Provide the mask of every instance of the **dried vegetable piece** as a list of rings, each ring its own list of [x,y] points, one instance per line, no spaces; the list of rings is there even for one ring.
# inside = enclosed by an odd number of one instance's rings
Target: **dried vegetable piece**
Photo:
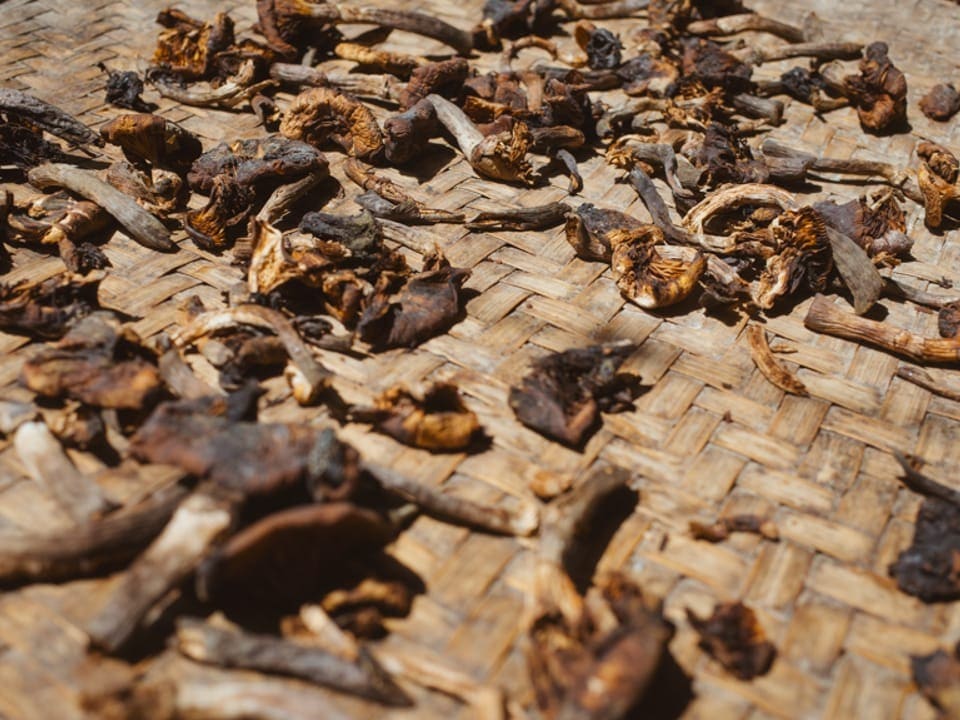
[[[217,55],[227,50],[235,41],[233,20],[225,13],[218,13],[211,23],[195,20],[177,9],[168,9],[158,13],[157,22],[167,28],[159,34],[153,58],[153,64],[169,71],[184,80],[210,79],[217,73]]]
[[[380,431],[407,445],[433,451],[460,451],[468,448],[482,432],[477,416],[465,406],[455,384],[440,383],[430,386],[420,398],[404,387],[394,387],[379,396],[371,408],[352,408],[351,420],[373,423]]]
[[[960,199],[960,189],[957,185],[960,162],[950,150],[938,144],[922,141],[917,147],[917,153],[921,160],[917,175],[917,179],[922,196],[925,210],[925,224],[933,230],[941,226],[945,209],[948,205]]]
[[[632,408],[632,401],[638,395],[639,377],[619,372],[620,365],[635,351],[636,346],[635,345],[600,346],[584,349],[575,349],[547,356],[534,362],[532,372],[525,376],[519,387],[511,388],[509,402],[518,419],[525,425],[547,437],[575,448],[580,448],[598,427],[601,412],[621,412]]]
[[[699,618],[691,610],[687,610],[688,620],[701,637],[700,646],[720,663],[729,672],[741,680],[748,680],[766,673],[770,668],[776,655],[776,648],[766,637],[753,610],[738,602],[717,605],[709,618]]]
[[[951,83],[942,83],[934,86],[919,102],[920,109],[928,118],[943,122],[947,121],[960,110],[960,94]]]
[[[943,713],[942,717],[947,718],[960,717],[960,661],[958,661],[958,648],[955,647],[952,654],[939,650],[929,655],[911,657],[911,668],[914,681],[924,695]]]
[[[922,504],[917,518],[912,545],[901,553],[897,560],[890,567],[890,572],[902,591],[928,602],[940,602],[960,599],[960,507],[939,497],[927,497]]]
[[[462,58],[452,58],[447,60],[426,64],[414,70],[407,85],[399,93],[397,99],[402,109],[409,111],[426,99],[431,94],[445,95],[459,93],[469,75],[469,64]]]
[[[398,347],[413,347],[447,329],[458,321],[462,308],[462,286],[471,274],[469,270],[452,267],[440,253],[425,258],[422,271],[410,277],[397,289],[392,278],[381,276],[372,296],[367,302],[357,325],[358,336],[378,351]]]
[[[888,45],[882,42],[874,42],[866,48],[864,59],[859,63],[860,75],[850,75],[843,80],[845,92],[855,104],[862,127],[867,130],[881,133],[897,131],[906,124],[907,94],[907,83],[904,75],[888,58]]]
[[[22,333],[44,339],[54,339],[62,337],[77,320],[98,309],[97,292],[103,274],[92,274],[85,277],[64,273],[38,283],[22,281],[12,285],[0,283],[0,331]]]
[[[81,319],[60,341],[47,346],[24,363],[21,378],[27,387],[40,395],[50,398],[73,398],[98,407],[141,410],[152,404],[162,392],[162,382],[155,366],[140,356],[145,353],[138,340],[130,331],[121,329],[112,317],[104,313],[97,313]]]
[[[102,146],[103,142],[95,132],[75,118],[56,107],[22,91],[9,88],[0,88],[0,113],[15,119],[21,123],[38,128],[64,140],[72,145],[79,146],[91,145]]]
[[[779,215],[770,225],[774,242],[775,254],[768,258],[753,299],[758,306],[764,309],[771,309],[779,297],[793,293],[803,286],[815,292],[823,290],[833,266],[832,250],[823,220],[813,208],[805,207],[795,211],[787,211]]]

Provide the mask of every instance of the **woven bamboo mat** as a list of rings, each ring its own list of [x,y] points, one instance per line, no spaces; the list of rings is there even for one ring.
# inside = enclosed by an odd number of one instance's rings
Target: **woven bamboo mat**
[[[910,681],[909,658],[960,640],[960,604],[926,605],[898,591],[886,568],[910,542],[919,498],[901,489],[891,450],[911,452],[938,466],[960,467],[960,406],[894,377],[901,362],[887,354],[804,330],[805,303],[765,324],[777,343],[796,351],[784,357],[810,391],[811,397],[785,396],[754,368],[742,333],[745,323],[726,324],[699,311],[651,314],[625,303],[602,264],[577,260],[559,228],[545,233],[472,233],[454,225],[392,232],[416,267],[422,250],[439,244],[454,265],[472,268],[466,320],[413,351],[394,351],[361,360],[326,353],[322,358],[355,397],[371,397],[395,383],[447,379],[457,382],[495,442],[482,455],[428,455],[354,425],[341,432],[369,458],[485,503],[506,504],[528,495],[532,479],[576,480],[598,461],[635,470],[641,502],[612,538],[599,569],[621,568],[664,604],[678,631],[670,649],[692,681],[693,699],[683,717],[717,720],[776,718],[933,718],[936,714]],[[531,701],[519,636],[531,581],[534,542],[491,537],[421,517],[396,544],[392,552],[424,579],[427,588],[407,618],[392,622],[386,647],[439,658],[482,682],[499,684],[519,706]],[[754,0],[753,8],[797,23],[815,9],[829,38],[890,42],[890,56],[909,78],[912,133],[880,139],[863,135],[852,110],[841,110],[821,119],[794,102],[774,136],[822,155],[876,157],[906,166],[920,137],[960,148],[958,123],[934,124],[918,113],[916,102],[934,82],[959,78],[954,56],[960,9],[944,0],[833,2],[829,0]],[[93,0],[67,4],[44,0],[0,1],[0,86],[26,89],[98,126],[122,111],[104,105],[99,61],[117,69],[146,68],[155,41],[158,0]],[[82,622],[107,581],[85,581],[58,586],[35,586],[0,596],[0,716],[12,718],[83,718],[73,681],[83,656]],[[520,426],[506,404],[507,393],[534,357],[614,338],[644,343],[631,364],[652,387],[629,413],[609,416],[582,453],[572,452]],[[242,277],[227,257],[207,256],[182,237],[178,254],[152,254],[117,233],[105,249],[114,267],[102,288],[110,303],[137,317],[136,330],[147,336],[172,326],[177,305],[194,293],[209,307],[222,307],[222,293]],[[737,599],[753,607],[780,653],[770,673],[749,683],[735,680],[699,650],[683,610],[709,613],[715,601]],[[565,178],[529,191],[482,181],[451,152],[418,177],[392,175],[430,206],[475,211],[565,199]],[[0,439],[0,527],[47,527],[62,521],[56,506],[26,477],[10,444]],[[950,235],[930,235],[918,209],[907,203],[915,260],[897,269],[896,276],[921,287],[945,277],[960,287],[960,251]],[[260,134],[252,115],[181,107],[148,94],[163,114],[201,136],[205,143]],[[717,545],[692,540],[686,523],[741,511],[773,517],[782,537],[775,543],[742,534]],[[330,693],[330,706],[355,717],[470,718],[470,709],[440,694],[416,691],[417,708],[395,713]],[[646,216],[635,195],[599,157],[584,163],[582,200]],[[20,366],[33,349],[22,338],[0,334],[0,397],[28,397],[16,384]],[[281,379],[266,382],[270,393],[262,419],[328,422],[322,410],[297,408]],[[200,19],[228,10],[244,34],[255,19],[254,2],[187,1],[178,6]],[[60,260],[19,250],[7,280],[47,278],[61,270]],[[92,456],[75,453],[79,468],[100,474],[107,493],[120,500],[140,491],[127,475],[108,471]],[[464,28],[480,17],[481,0],[450,2],[412,3]],[[935,336],[936,315],[887,301],[889,323]],[[395,36],[390,47],[426,54],[435,49],[421,39]],[[856,198],[861,187],[824,184],[823,191]],[[326,205],[333,212],[356,210],[346,196]],[[777,74],[788,65],[763,67],[762,76]]]

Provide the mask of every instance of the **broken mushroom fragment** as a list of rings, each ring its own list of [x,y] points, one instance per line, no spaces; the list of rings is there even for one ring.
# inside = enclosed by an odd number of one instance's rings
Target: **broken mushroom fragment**
[[[532,371],[523,378],[520,386],[510,388],[509,403],[520,422],[546,437],[580,449],[599,425],[601,412],[620,412],[633,408],[632,402],[639,392],[639,378],[635,375],[619,372],[619,368],[634,351],[637,346],[626,344],[570,350],[547,356],[534,362]]]
[[[766,636],[753,610],[738,602],[717,605],[709,618],[700,618],[689,609],[686,616],[700,636],[700,646],[729,672],[741,680],[748,680],[766,673],[770,668],[776,655],[776,649]]]
[[[663,257],[654,245],[663,241],[663,236],[659,229],[651,226],[648,237],[632,238],[622,242],[614,248],[611,260],[611,268],[618,287],[625,296],[640,307],[647,309],[656,309],[671,306],[683,301],[693,292],[706,267],[706,259],[695,251],[689,259],[672,259]]]
[[[911,667],[913,680],[926,698],[943,713],[942,718],[960,717],[960,655],[960,647],[955,647],[952,653],[939,650],[929,655],[911,657]]]
[[[26,386],[43,397],[54,398],[73,398],[98,407],[107,408],[141,410],[150,405],[160,395],[162,383],[155,365],[142,358],[145,353],[136,336],[128,329],[122,328],[110,314],[101,312],[83,318],[60,340],[43,348],[24,363],[21,378]]]
[[[882,42],[876,42],[867,46],[864,57],[859,64],[860,75],[851,75],[845,78],[843,82],[845,92],[855,105],[862,127],[867,130],[880,133],[900,131],[907,122],[907,83],[904,75],[888,58],[888,45]]]
[[[767,259],[756,290],[753,295],[754,302],[763,309],[771,309],[779,297],[792,294],[803,286],[815,292],[822,291],[833,266],[833,255],[825,224],[821,216],[813,208],[805,207],[795,211],[789,210],[782,213],[770,223],[776,253]]]
[[[928,497],[923,500],[917,517],[912,545],[902,552],[889,569],[901,591],[927,602],[938,602],[951,601],[960,598],[960,570],[956,559],[960,556],[960,506],[939,497]]]
[[[146,113],[120,115],[99,129],[101,136],[108,143],[119,146],[123,151],[126,158],[135,164],[153,166],[184,174],[203,151],[201,142],[197,137],[179,125],[160,116]]]
[[[399,290],[392,290],[390,278],[382,278],[364,309],[357,326],[358,335],[377,351],[399,347],[413,347],[454,325],[460,316],[462,305],[462,285],[470,276],[470,270],[453,267],[439,252],[425,257],[422,271],[410,277]]]
[[[421,158],[429,141],[438,134],[439,125],[433,105],[424,99],[411,106],[404,112],[389,118],[383,123],[384,147],[386,160],[395,165],[401,165],[415,159]]]
[[[340,146],[349,156],[365,160],[376,159],[383,151],[384,144],[382,132],[371,111],[356,99],[332,89],[323,87],[310,89],[300,93],[284,113],[279,130],[284,137],[304,141],[318,147],[330,140]]]
[[[106,90],[106,101],[112,105],[137,112],[149,113],[157,106],[146,102],[140,97],[144,90],[144,82],[136,71],[114,71],[107,67],[103,62],[97,64],[101,71],[107,74]]]
[[[952,152],[943,146],[925,141],[917,145],[917,153],[921,160],[917,175],[917,179],[923,199],[925,211],[925,224],[933,230],[941,226],[945,209],[948,204],[960,199],[960,189],[957,185],[958,173],[960,162]]]
[[[463,86],[469,75],[469,65],[464,58],[452,58],[447,60],[426,64],[414,70],[407,85],[400,90],[397,99],[402,109],[408,111],[423,101],[431,94],[446,95],[453,94],[458,95],[462,90]]]
[[[102,274],[92,273],[85,277],[65,272],[37,283],[22,281],[11,285],[0,282],[0,331],[20,333],[43,339],[55,339],[63,336],[75,321],[89,314],[98,308],[97,293]]]
[[[10,88],[0,88],[0,113],[16,119],[22,123],[39,128],[66,141],[72,145],[79,146],[91,145],[103,146],[103,140],[92,130],[75,118],[56,107],[24,92]]]
[[[233,45],[235,40],[233,20],[225,13],[218,13],[212,23],[198,21],[175,9],[168,9],[158,13],[157,22],[167,28],[159,34],[153,58],[154,64],[172,73],[184,81],[211,79],[217,72],[217,56]]]
[[[746,334],[750,349],[750,353],[754,363],[764,376],[775,386],[786,392],[802,396],[807,396],[808,392],[804,384],[774,357],[766,338],[766,334],[762,326],[755,324],[749,324],[746,329]]]
[[[483,433],[476,415],[465,406],[456,385],[438,382],[430,387],[419,397],[402,386],[391,388],[377,398],[372,408],[352,408],[351,420],[371,423],[380,431],[405,444],[432,451],[455,452],[465,450]]]
[[[944,122],[948,120],[960,110],[960,94],[951,83],[943,83],[934,86],[919,102],[919,106],[924,115],[933,120]]]
[[[564,203],[555,202],[544,205],[526,208],[519,208],[500,211],[487,211],[477,214],[473,219],[466,223],[466,227],[471,230],[492,232],[505,230],[514,231],[543,230],[564,223],[571,212],[571,208]]]

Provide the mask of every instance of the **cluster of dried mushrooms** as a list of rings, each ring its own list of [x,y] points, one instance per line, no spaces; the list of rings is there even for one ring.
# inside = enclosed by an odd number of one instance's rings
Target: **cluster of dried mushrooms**
[[[419,346],[455,326],[465,315],[470,269],[453,266],[438,247],[416,260],[393,240],[398,227],[452,222],[473,231],[538,231],[562,226],[577,257],[606,265],[624,299],[652,312],[672,306],[752,317],[745,333],[756,365],[776,387],[801,396],[808,392],[769,346],[761,319],[817,294],[804,321],[809,329],[877,346],[920,364],[960,360],[958,306],[890,279],[889,270],[911,256],[904,203],[916,203],[930,229],[952,228],[960,214],[960,160],[947,148],[923,141],[914,167],[809,154],[764,136],[785,121],[783,96],[810,105],[821,115],[850,105],[866,133],[893,134],[907,129],[907,82],[884,45],[825,41],[812,23],[798,27],[752,12],[737,0],[489,0],[475,28],[466,31],[418,11],[299,0],[258,0],[255,32],[241,37],[228,13],[197,19],[173,7],[158,14],[161,29],[147,74],[103,67],[107,103],[126,110],[95,131],[60,109],[20,90],[0,89],[0,163],[19,191],[0,193],[0,271],[16,267],[19,247],[60,257],[66,269],[49,278],[0,284],[0,330],[36,340],[20,376],[35,401],[0,401],[0,432],[10,438],[24,467],[71,519],[60,531],[10,536],[0,549],[0,578],[9,586],[119,573],[86,628],[91,648],[123,658],[152,656],[159,633],[170,647],[155,662],[128,666],[123,680],[85,695],[89,710],[109,717],[315,717],[313,701],[273,683],[272,676],[292,677],[390,706],[409,706],[411,682],[461,697],[485,717],[504,717],[517,703],[447,667],[390,654],[372,644],[425,588],[386,548],[420,512],[491,533],[541,536],[526,642],[534,704],[545,718],[621,718],[657,699],[674,629],[657,601],[621,574],[577,582],[573,556],[611,497],[631,492],[628,471],[603,467],[551,502],[493,509],[368,461],[329,426],[258,420],[262,380],[282,374],[298,404],[324,406],[329,424],[358,422],[413,448],[446,453],[480,452],[492,441],[454,383],[393,388],[355,403],[340,395],[328,353],[358,357]],[[628,369],[637,345],[620,342],[538,357],[508,395],[518,422],[551,440],[581,451],[607,414],[632,409],[643,380]],[[98,291],[112,264],[103,245],[117,228],[150,251],[227,254],[246,279],[215,309],[192,297],[168,331],[144,338]],[[572,198],[585,186],[578,164],[594,155],[604,158],[634,188],[649,217],[589,204],[558,203],[468,216],[418,200],[382,170],[415,170],[445,139],[483,180],[529,188],[562,176]],[[957,494],[904,461],[908,485],[926,494],[913,543],[890,569],[901,589],[930,602],[959,598]],[[687,612],[704,650],[732,675],[744,681],[767,672],[777,655],[754,612],[740,603],[727,603],[705,618]],[[177,104],[255,114],[263,133],[210,146],[141,97],[146,88]],[[119,505],[63,449],[84,448],[126,472],[163,465],[169,481]],[[941,338],[920,337],[865,315],[883,295],[939,310]],[[918,681],[940,707],[956,707],[957,661],[943,653],[914,663]],[[690,525],[694,537],[718,543],[736,531],[779,537],[769,519],[743,515]],[[859,198],[804,203],[797,190],[825,175],[871,186]],[[394,53],[378,47],[393,30],[419,34],[450,48],[447,57]],[[355,186],[356,214],[325,213],[333,162]],[[944,122],[960,109],[958,91],[943,83],[919,102],[924,115]],[[960,396],[920,368],[905,367],[900,376],[955,399]],[[755,67],[791,58],[806,59],[776,80],[754,80]],[[261,679],[241,682],[202,666],[258,671]],[[551,62],[513,68],[525,48],[549,54]],[[482,73],[473,61],[499,50],[498,70]],[[621,35],[598,24],[613,18],[636,18]],[[755,46],[737,39],[743,31],[776,38]],[[360,23],[377,29],[349,38],[340,26]],[[829,292],[850,298],[852,313],[827,298]]]

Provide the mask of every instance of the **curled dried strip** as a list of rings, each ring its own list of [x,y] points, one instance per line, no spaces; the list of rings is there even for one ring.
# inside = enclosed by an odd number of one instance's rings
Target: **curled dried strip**
[[[73,145],[80,146],[90,145],[103,146],[103,140],[92,130],[75,118],[56,107],[22,91],[9,88],[0,88],[0,112],[43,130],[64,140]]]
[[[277,335],[283,343],[291,362],[286,374],[296,400],[303,405],[314,404],[330,383],[331,373],[316,360],[290,321],[280,312],[262,306],[249,304],[234,307],[226,310],[205,312],[198,316],[187,326],[172,334],[171,339],[177,348],[184,348],[205,336],[246,325],[271,331]]]
[[[805,396],[809,394],[804,384],[780,363],[775,358],[769,346],[764,329],[760,325],[751,323],[746,327],[746,334],[750,349],[751,357],[757,367],[772,384],[788,393]]]
[[[162,73],[148,71],[147,78],[160,95],[181,104],[198,107],[232,108],[277,84],[272,80],[255,81],[259,73],[256,63],[252,60],[242,62],[236,73],[215,87],[201,89],[193,87],[185,88],[180,83],[171,80]]]
[[[369,108],[353,98],[328,88],[316,88],[299,93],[284,115],[280,127],[280,133],[285,137],[306,142],[318,146],[330,140],[340,146],[349,156],[367,160],[375,158],[382,153],[384,144],[381,130]]]

